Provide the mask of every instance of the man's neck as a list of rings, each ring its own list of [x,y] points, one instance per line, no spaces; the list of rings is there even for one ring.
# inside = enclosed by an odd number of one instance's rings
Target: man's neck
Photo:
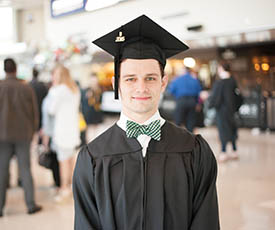
[[[6,79],[8,79],[12,78],[16,79],[16,73],[7,73],[6,75]]]
[[[142,124],[151,118],[157,111],[157,110],[153,112],[146,114],[138,114],[140,113],[130,114],[126,112],[128,111],[123,111],[122,109],[123,114],[129,118],[130,119],[140,124]]]
[[[221,79],[226,79],[230,78],[230,73],[225,71],[221,73],[220,76]]]

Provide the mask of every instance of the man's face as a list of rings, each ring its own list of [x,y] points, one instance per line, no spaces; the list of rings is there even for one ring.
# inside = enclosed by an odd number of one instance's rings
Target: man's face
[[[130,118],[134,120],[141,120],[145,121],[148,119],[157,111],[161,93],[165,90],[168,80],[167,76],[161,77],[161,73],[159,64],[157,60],[153,59],[126,59],[121,63],[119,88],[120,96],[122,104],[122,111]]]

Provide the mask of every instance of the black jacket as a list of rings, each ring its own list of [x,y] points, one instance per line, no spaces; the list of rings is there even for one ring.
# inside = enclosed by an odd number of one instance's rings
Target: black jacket
[[[33,79],[30,83],[30,85],[33,89],[35,93],[36,97],[37,105],[39,112],[39,124],[38,129],[40,129],[42,124],[42,104],[43,100],[46,96],[48,92],[48,89],[44,83],[37,81],[39,80]]]
[[[220,139],[224,142],[231,141],[237,138],[237,125],[235,119],[236,106],[235,97],[235,90],[237,86],[236,82],[233,77],[229,77],[231,78],[220,80],[215,82],[210,98],[209,104],[211,109],[211,107],[216,108],[216,120],[219,132]]]
[[[73,188],[75,204],[75,229],[80,230],[92,229],[117,230],[219,230],[219,221],[216,188],[217,167],[215,158],[209,146],[201,136],[195,136],[167,121],[162,127],[161,141],[150,140],[145,159],[142,154],[142,148],[136,138],[127,138],[124,131],[120,128],[116,124],[80,151],[74,173],[73,182]]]

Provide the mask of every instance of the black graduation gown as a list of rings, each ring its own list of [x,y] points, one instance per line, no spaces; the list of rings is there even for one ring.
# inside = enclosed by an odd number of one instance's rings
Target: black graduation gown
[[[236,82],[233,77],[229,77],[231,78],[220,80],[215,82],[211,95],[209,103],[209,108],[213,107],[216,108],[216,120],[220,138],[222,142],[232,141],[237,139],[237,126],[234,115],[236,111],[235,109],[234,92],[237,86]]]
[[[93,229],[116,230],[219,230],[219,220],[216,187],[217,166],[215,158],[209,146],[201,136],[195,136],[169,122],[165,122],[162,128],[161,141],[150,140],[145,159],[142,154],[142,147],[135,138],[127,138],[125,132],[116,124],[81,150],[78,157],[73,179],[73,187],[75,206],[75,229],[80,230]]]

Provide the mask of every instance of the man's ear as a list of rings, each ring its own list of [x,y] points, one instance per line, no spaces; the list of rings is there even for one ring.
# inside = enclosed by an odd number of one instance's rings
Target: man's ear
[[[112,80],[112,85],[114,91],[115,88],[115,77],[113,75],[111,82]]]
[[[167,75],[164,75],[162,78],[162,83],[161,88],[162,90],[160,91],[164,92],[167,86],[168,82],[169,79]]]

